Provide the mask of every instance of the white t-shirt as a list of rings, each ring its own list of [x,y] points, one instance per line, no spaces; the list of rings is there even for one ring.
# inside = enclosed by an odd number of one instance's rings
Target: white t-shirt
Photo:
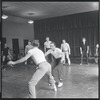
[[[44,53],[42,52],[43,51],[38,48],[36,47],[32,49],[27,52],[30,53],[32,58],[34,61],[36,65],[37,65],[42,62],[46,61]]]
[[[56,47],[54,51],[51,49],[47,51],[47,54],[50,54],[51,53],[56,59],[62,57],[62,53],[61,49],[57,48]]]
[[[64,43],[64,45],[62,42],[61,46],[62,50],[67,51],[69,50],[69,44],[68,43]]]
[[[51,41],[46,42],[48,41],[44,42],[44,46],[47,48],[50,48],[50,45]]]

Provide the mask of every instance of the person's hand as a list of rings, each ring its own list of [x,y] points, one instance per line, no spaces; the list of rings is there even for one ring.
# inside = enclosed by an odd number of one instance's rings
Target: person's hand
[[[61,63],[65,63],[65,59],[61,59]]]
[[[10,61],[6,64],[11,65],[15,65],[15,62],[14,61]]]
[[[89,53],[87,50],[87,55]]]

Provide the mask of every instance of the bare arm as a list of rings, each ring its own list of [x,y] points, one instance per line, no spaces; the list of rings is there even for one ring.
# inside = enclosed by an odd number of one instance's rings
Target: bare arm
[[[25,55],[27,56],[25,56],[20,59],[16,61],[9,61],[8,63],[9,65],[13,65],[24,62],[25,61],[30,57],[31,57],[31,54],[29,53],[27,54]]]
[[[46,46],[44,44],[44,51],[46,54]]]
[[[89,46],[87,46],[87,53],[89,53]]]
[[[80,52],[82,55],[82,47],[80,47]]]
[[[50,50],[49,50],[45,53],[45,57],[50,54]]]

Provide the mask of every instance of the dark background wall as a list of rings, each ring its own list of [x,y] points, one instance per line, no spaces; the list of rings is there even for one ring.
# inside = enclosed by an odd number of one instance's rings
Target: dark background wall
[[[99,35],[98,30],[98,23],[99,23],[98,19],[99,15],[98,11],[91,11],[93,12],[88,12],[76,14],[63,16],[59,17],[52,18],[46,19],[38,20],[34,22],[34,36],[36,40],[37,38],[40,42],[40,45],[43,50],[43,45],[45,41],[45,39],[48,35],[49,36],[51,41],[55,41],[55,42],[57,45],[57,47],[60,47],[61,43],[63,38],[67,40],[66,41],[70,44],[71,50],[71,56],[76,57],[76,56],[80,56],[79,47],[80,42],[82,38],[82,37],[86,37],[87,41],[89,44],[90,48],[90,52],[93,57],[95,50],[95,46],[98,42]]]

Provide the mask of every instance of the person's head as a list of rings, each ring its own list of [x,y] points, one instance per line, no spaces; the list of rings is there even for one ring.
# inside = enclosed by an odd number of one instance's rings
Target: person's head
[[[56,46],[55,42],[53,42],[50,44],[50,48],[53,50],[55,50]]]
[[[82,42],[85,43],[86,42],[86,38],[82,38]]]
[[[97,44],[96,47],[99,48],[99,44]]]
[[[5,48],[8,47],[7,43],[5,43],[4,46]]]
[[[33,47],[39,47],[39,41],[35,40],[33,42]]]
[[[49,41],[49,37],[46,37],[46,41]]]
[[[66,42],[64,38],[62,41],[64,44]]]
[[[28,41],[28,45],[31,45],[31,41]]]

